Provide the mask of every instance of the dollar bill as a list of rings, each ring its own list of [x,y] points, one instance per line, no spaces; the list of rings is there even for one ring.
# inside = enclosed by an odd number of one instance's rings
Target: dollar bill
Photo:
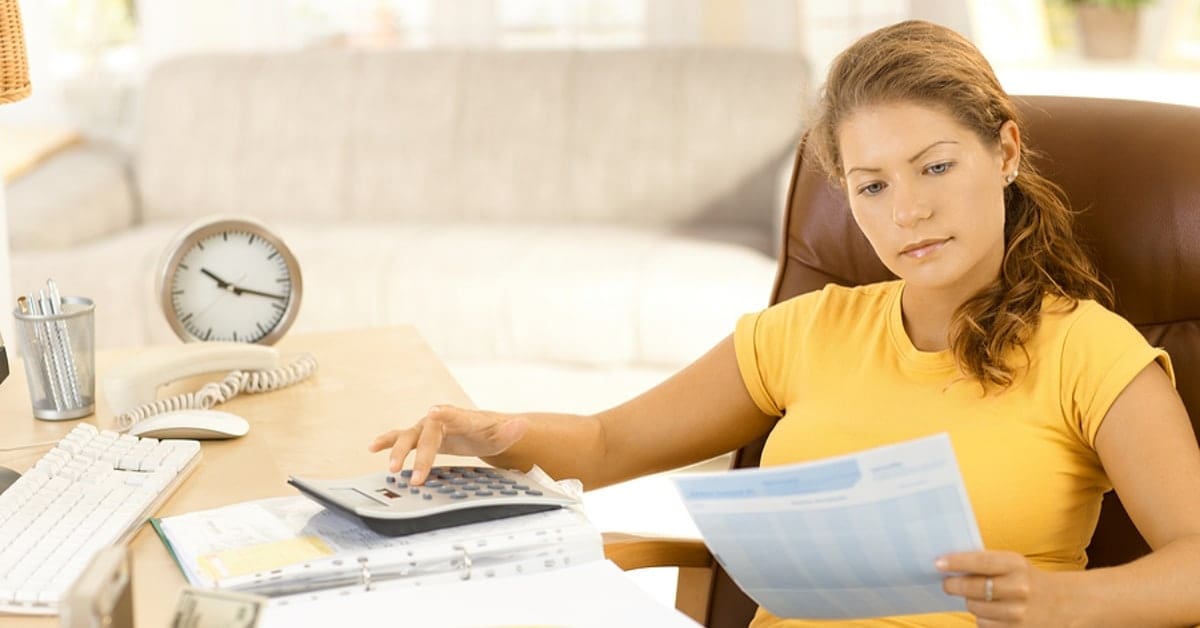
[[[171,628],[256,628],[268,602],[266,597],[249,594],[184,586],[178,599]]]

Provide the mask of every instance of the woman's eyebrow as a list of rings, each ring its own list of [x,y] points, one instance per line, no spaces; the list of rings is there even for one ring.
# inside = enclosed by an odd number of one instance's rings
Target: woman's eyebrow
[[[908,159],[909,164],[914,162],[927,152],[937,146],[944,144],[958,144],[958,141],[948,140],[938,140],[926,147]],[[845,176],[848,176],[855,171],[874,172],[879,172],[881,168],[853,167],[845,171]]]

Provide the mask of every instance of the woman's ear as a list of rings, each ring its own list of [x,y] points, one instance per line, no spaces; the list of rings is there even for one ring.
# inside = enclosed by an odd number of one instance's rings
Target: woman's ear
[[[1013,120],[1007,120],[1001,126],[999,132],[999,144],[1002,163],[1002,175],[1007,176],[1017,172],[1020,163],[1021,147],[1021,140],[1019,128]]]

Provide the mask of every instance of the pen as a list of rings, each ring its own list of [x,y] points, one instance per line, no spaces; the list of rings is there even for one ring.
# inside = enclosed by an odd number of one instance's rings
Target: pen
[[[43,369],[45,373],[45,379],[49,394],[56,410],[61,411],[66,407],[59,387],[59,381],[56,374],[48,339],[48,331],[40,321],[32,320],[27,323],[32,326],[35,340],[31,345],[40,346]],[[22,297],[26,302],[23,311],[35,317],[42,315],[38,300],[34,298],[32,293],[26,297]]]
[[[61,349],[60,361],[65,368],[66,382],[64,396],[72,408],[78,408],[84,405],[79,391],[78,376],[67,323],[63,320],[57,320],[54,324],[57,329],[58,345]],[[57,315],[62,312],[62,299],[53,279],[47,279],[47,289],[50,299],[50,314]]]

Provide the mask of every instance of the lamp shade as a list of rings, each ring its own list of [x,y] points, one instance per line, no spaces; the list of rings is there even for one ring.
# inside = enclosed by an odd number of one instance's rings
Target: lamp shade
[[[31,93],[31,88],[24,39],[19,10],[16,0],[0,0],[0,104],[12,102],[25,98]]]

